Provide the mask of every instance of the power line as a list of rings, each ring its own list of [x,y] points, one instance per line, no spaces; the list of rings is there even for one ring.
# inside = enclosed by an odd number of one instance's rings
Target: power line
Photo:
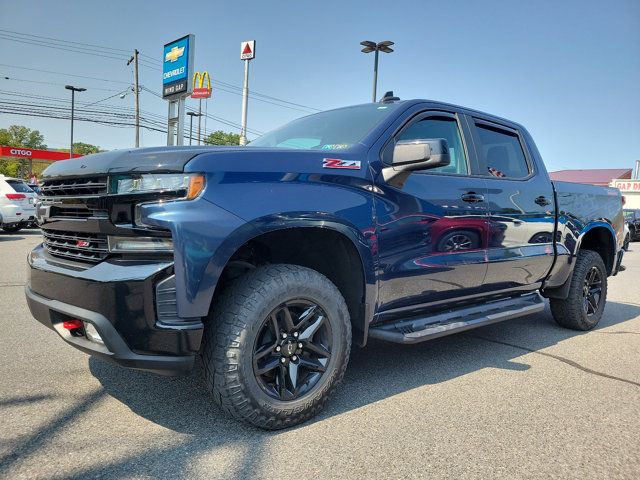
[[[127,55],[128,50],[91,44],[84,42],[76,42],[68,40],[64,40],[55,38],[32,34],[28,34],[4,29],[0,29],[0,32],[4,32],[6,34],[11,34],[20,36],[31,37],[42,39],[51,40],[55,42],[63,43],[76,44],[84,46],[90,46],[108,50],[118,51],[123,52]]]
[[[39,84],[42,84],[58,86],[65,86],[65,84],[56,83],[52,82],[41,81],[26,79],[11,77],[0,73],[0,78],[7,80],[23,82]],[[114,92],[118,90],[113,89],[109,89],[97,87],[91,87],[92,90],[109,91]]]
[[[0,63],[0,66],[31,71],[60,75],[71,77],[81,78],[88,79],[96,80],[105,82],[125,84],[130,84],[130,82],[121,81],[89,76],[74,74],[53,71],[34,68],[25,67]]]
[[[123,49],[67,40],[62,39],[31,34],[27,34],[4,29],[0,29],[0,38],[4,38],[12,41],[20,42],[52,48],[56,48],[91,55],[95,55],[118,60],[126,60],[129,56],[128,50]],[[319,109],[275,97],[257,92],[251,92],[251,97],[261,97],[272,101],[306,109],[314,111],[321,111]],[[161,70],[162,61],[145,54],[141,53],[140,64],[154,70]],[[234,89],[241,90],[241,87],[223,81],[217,80],[213,82]]]

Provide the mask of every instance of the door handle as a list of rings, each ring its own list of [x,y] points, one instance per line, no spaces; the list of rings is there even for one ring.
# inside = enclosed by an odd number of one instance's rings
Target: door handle
[[[536,204],[540,205],[541,206],[546,206],[550,204],[551,203],[547,198],[543,196],[539,196],[534,200]]]
[[[484,195],[478,194],[474,192],[469,192],[467,193],[462,195],[461,198],[464,202],[473,203],[479,203],[484,201]]]

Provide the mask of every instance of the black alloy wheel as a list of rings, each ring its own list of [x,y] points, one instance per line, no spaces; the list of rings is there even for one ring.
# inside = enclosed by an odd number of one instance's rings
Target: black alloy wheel
[[[323,309],[312,301],[298,299],[288,301],[275,309],[265,320],[256,339],[253,356],[253,367],[256,378],[262,389],[270,396],[279,400],[286,401],[298,399],[313,389],[324,373],[331,357],[331,326]]]
[[[583,292],[584,301],[583,302],[583,307],[586,315],[589,317],[595,314],[598,310],[602,294],[602,276],[597,266],[593,266],[587,274],[584,281]]]
[[[301,423],[320,412],[342,380],[349,358],[352,337],[349,310],[340,290],[327,277],[316,271],[302,266],[286,264],[271,264],[254,268],[232,282],[216,299],[204,331],[202,357],[203,375],[214,400],[227,412],[237,418],[261,428],[272,430],[284,428]]]

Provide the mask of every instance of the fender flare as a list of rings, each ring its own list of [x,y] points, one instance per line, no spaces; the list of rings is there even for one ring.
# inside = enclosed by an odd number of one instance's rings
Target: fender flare
[[[347,222],[342,218],[330,213],[319,212],[311,218],[308,212],[301,213],[290,212],[288,213],[272,214],[257,218],[250,221],[233,231],[221,244],[209,262],[205,270],[205,275],[215,279],[216,288],[219,279],[225,267],[235,252],[248,242],[264,234],[283,230],[299,228],[325,228],[336,232],[347,238],[355,248],[359,256],[362,268],[364,287],[363,321],[361,326],[364,334],[363,344],[366,340],[368,326],[372,318],[377,299],[377,289],[375,275],[375,259],[364,233],[354,225]],[[215,293],[215,288],[211,294],[210,303]]]

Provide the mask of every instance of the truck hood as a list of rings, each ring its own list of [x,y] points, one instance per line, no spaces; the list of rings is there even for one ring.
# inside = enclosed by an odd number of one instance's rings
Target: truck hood
[[[116,173],[143,172],[179,172],[183,171],[185,164],[195,156],[206,151],[210,151],[217,147],[154,147],[138,149],[124,149],[95,154],[57,162],[48,167],[43,173],[43,179],[47,179],[59,177],[73,177],[102,175]]]
[[[225,170],[230,168],[242,171],[288,171],[292,168],[304,171],[315,170],[322,167],[322,158],[337,156],[343,159],[353,159],[358,157],[355,151],[341,150],[339,154],[331,150],[304,150],[231,146],[208,146],[206,147],[159,147],[116,150],[57,162],[47,168],[41,177],[45,180],[54,178],[77,177],[86,177],[102,175],[150,172],[157,173],[183,172],[187,164],[197,156],[199,167],[205,165],[208,171],[218,169]],[[212,168],[211,162],[217,164]]]

